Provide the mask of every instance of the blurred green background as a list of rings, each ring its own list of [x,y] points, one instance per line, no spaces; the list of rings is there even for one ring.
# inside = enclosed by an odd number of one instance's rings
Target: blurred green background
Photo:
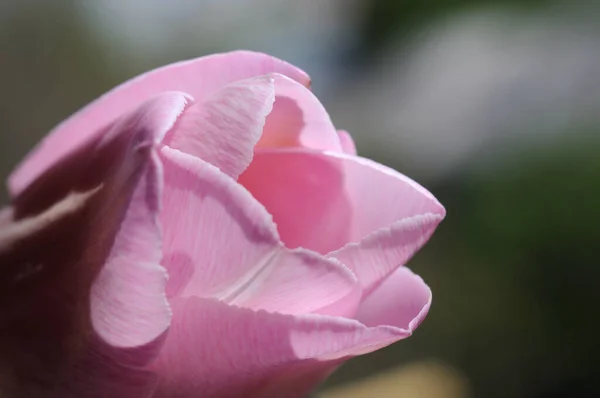
[[[596,249],[600,234],[600,134],[600,1],[501,0],[197,0],[149,1],[135,0],[54,1],[0,0],[0,175],[3,179],[26,152],[58,122],[117,83],[161,64],[218,51],[246,48],[268,52],[301,66],[313,76],[313,89],[329,109],[334,123],[354,134],[360,153],[398,169],[428,187],[448,209],[448,216],[432,240],[409,264],[433,287],[434,301],[430,315],[413,338],[378,352],[350,361],[331,378],[326,388],[354,381],[394,366],[431,361],[442,364],[468,387],[460,395],[487,398],[526,397],[531,398],[600,397],[600,346],[594,321],[598,316],[600,268]],[[437,383],[435,374],[426,383]]]

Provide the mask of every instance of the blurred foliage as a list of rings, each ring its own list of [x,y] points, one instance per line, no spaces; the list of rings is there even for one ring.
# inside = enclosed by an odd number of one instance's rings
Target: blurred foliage
[[[469,394],[468,382],[459,374],[452,369],[433,361],[418,361],[407,365],[393,368],[364,379],[322,392],[318,397],[325,398],[362,398],[372,396],[379,398],[466,398]]]
[[[447,17],[465,10],[477,7],[509,7],[516,8],[526,11],[550,5],[556,1],[552,0],[374,0],[367,3],[360,36],[362,40],[358,53],[368,57],[380,55],[381,51],[385,49],[390,39],[405,38],[410,38],[424,25],[429,24],[434,20]]]
[[[540,385],[550,389],[562,388],[569,391],[570,396],[580,396],[587,388],[590,395],[593,388],[600,395],[597,383],[591,383],[596,372],[592,359],[600,354],[593,320],[587,317],[597,311],[598,293],[595,288],[600,277],[596,249],[598,239],[597,222],[600,218],[600,209],[595,192],[600,192],[600,145],[596,142],[567,142],[550,150],[525,153],[492,176],[475,178],[466,182],[461,215],[452,232],[468,243],[469,255],[474,257],[473,265],[485,266],[485,277],[489,284],[485,290],[494,292],[495,305],[487,308],[494,321],[483,330],[496,332],[498,340],[494,342],[494,359],[512,356],[503,367],[483,372],[476,355],[470,368],[484,386],[490,386],[493,377],[502,386],[511,385],[533,397]],[[587,380],[589,384],[579,389],[566,386]],[[494,396],[488,391],[486,396]]]

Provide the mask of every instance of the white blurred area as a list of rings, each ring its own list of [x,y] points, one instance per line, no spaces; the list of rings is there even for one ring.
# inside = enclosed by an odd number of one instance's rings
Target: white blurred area
[[[593,20],[570,9],[543,15],[517,13],[488,9],[464,14],[432,26],[413,43],[408,52],[392,47],[371,73],[347,86],[344,93],[333,104],[332,113],[336,122],[353,127],[359,147],[366,147],[389,161],[400,155],[402,163],[420,175],[435,178],[464,170],[476,164],[477,168],[511,161],[511,155],[525,146],[550,145],[563,134],[569,134],[575,129],[591,128],[600,121],[600,26]]]
[[[375,59],[357,69],[345,55],[357,45],[358,29],[367,0],[326,0],[312,1],[280,0],[170,0],[100,0],[80,2],[0,1],[0,13],[4,19],[16,10],[29,8],[36,14],[69,3],[66,9],[98,42],[106,68],[124,70],[123,75],[131,76],[162,64],[213,52],[244,48],[267,52],[298,65],[313,76],[313,89],[326,105],[336,125],[351,132],[357,141],[359,152],[400,168],[416,178],[443,179],[453,174],[510,161],[511,154],[527,145],[544,145],[563,135],[597,122],[600,99],[600,30],[597,17],[600,7],[593,2],[569,3],[564,7],[545,8],[543,12],[512,12],[508,9],[469,9],[440,19],[408,38],[391,39]]]
[[[202,54],[240,49],[250,49],[265,52],[302,66],[317,80],[322,91],[338,81],[334,65],[339,52],[352,44],[361,6],[364,2],[356,0],[330,0],[308,1],[278,0],[203,0],[199,1],[183,0],[162,1],[158,0],[97,0],[93,2],[80,2],[78,8],[91,27],[104,40],[108,47],[120,49],[118,56],[132,57],[134,61],[141,64],[171,62],[179,56],[193,57]]]

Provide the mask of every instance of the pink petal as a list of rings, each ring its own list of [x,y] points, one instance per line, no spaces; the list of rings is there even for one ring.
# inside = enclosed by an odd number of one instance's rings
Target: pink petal
[[[346,178],[343,167],[336,161],[321,153],[288,150],[265,150],[257,151],[254,159],[249,167],[240,177],[239,182],[247,188],[258,201],[262,203],[273,217],[282,240],[289,248],[302,247],[322,253],[327,253],[345,245],[352,237],[352,204],[345,190]]]
[[[384,280],[361,304],[355,319],[368,326],[391,325],[405,330],[414,331],[424,319],[430,308],[432,296],[431,291],[421,278],[406,267],[400,267]]]
[[[339,313],[353,313],[356,305],[356,280],[346,267],[335,261],[326,260],[321,256],[306,250],[289,251],[281,245],[274,225],[269,214],[243,187],[211,165],[197,158],[164,146],[162,152],[165,174],[164,210],[161,214],[161,220],[164,227],[164,264],[168,269],[170,277],[167,291],[170,296],[187,297],[191,296],[214,297],[244,307],[289,313],[332,311]]]
[[[347,131],[343,130],[338,130],[338,135],[342,148],[343,152],[350,155],[356,155],[357,153],[356,147],[354,142],[351,136]]]
[[[391,169],[367,159],[337,154],[329,155],[343,160],[347,178],[346,185],[353,204],[353,235],[351,241],[342,248],[330,253],[330,257],[337,258],[354,271],[367,295],[382,280],[399,266],[403,265],[426,243],[445,216],[445,209],[432,194],[412,180]]]
[[[223,172],[236,179],[241,172],[246,169],[252,159],[254,146],[261,136],[267,115],[271,112],[275,96],[273,78],[269,76],[265,76],[240,81],[226,85],[201,104],[195,104],[188,108],[179,120],[176,126],[165,139],[164,143],[171,147],[193,155],[216,166]]]
[[[324,254],[340,248],[351,242],[358,242],[377,231],[388,228],[402,220],[431,213],[438,223],[443,216],[444,209],[431,194],[408,178],[388,168],[362,158],[330,152],[324,153],[290,148],[283,150],[262,150],[257,152],[251,165],[240,177],[240,181],[267,209],[273,216],[283,242],[289,247],[304,247]],[[368,270],[360,270],[361,265],[353,261],[347,265],[357,272],[360,280],[364,278],[369,279]],[[385,275],[399,265],[399,258],[389,258],[394,264],[381,264]],[[374,253],[384,253],[374,244]],[[395,247],[403,242],[390,242]],[[366,280],[364,286],[372,282]],[[426,235],[433,231],[426,230]]]
[[[396,221],[429,213],[444,216],[445,210],[435,197],[424,188],[409,178],[392,169],[367,159],[343,154],[328,153],[320,155],[336,161],[339,166],[344,170],[346,191],[353,204],[353,218],[352,241],[357,241],[380,229],[389,227]]]
[[[165,289],[167,279],[166,270],[159,264],[162,257],[161,244],[161,235],[158,220],[162,187],[162,171],[158,159],[152,159],[146,170],[141,176],[138,185],[131,198],[128,210],[121,224],[113,246],[106,263],[93,285],[91,293],[91,319],[94,329],[104,341],[115,347],[135,347],[143,345],[156,339],[167,329],[170,321],[170,310],[166,300]]]
[[[381,282],[397,268],[407,263],[410,259],[429,239],[443,218],[443,214],[425,213],[402,219],[394,223],[389,227],[378,230],[370,234],[357,243],[350,243],[342,248],[328,254],[328,257],[336,258],[353,270],[361,284],[365,297]]]
[[[165,269],[160,265],[162,258],[162,237],[158,219],[161,212],[161,203],[163,192],[163,169],[155,148],[174,124],[186,104],[183,94],[167,93],[145,103],[134,112],[122,118],[102,137],[98,150],[116,156],[113,146],[130,136],[130,152],[124,162],[134,163],[137,157],[147,164],[137,172],[139,181],[129,200],[128,212],[120,222],[119,229],[105,265],[92,286],[91,297],[91,322],[97,334],[109,344],[116,347],[135,347],[147,344],[158,338],[168,328],[171,314],[165,295],[167,276]],[[124,166],[115,176],[116,181],[111,185],[128,186],[132,170]],[[113,192],[117,197],[125,193]]]
[[[371,352],[408,336],[410,331],[388,326],[369,327],[350,319],[317,315],[304,315],[294,316],[250,310],[227,305],[218,301],[193,297],[188,299],[176,299],[171,302],[174,314],[172,327],[159,357],[150,367],[161,376],[156,398],[171,397],[184,398],[201,396],[205,398],[250,397],[260,398],[281,397],[304,397],[343,360],[355,355]]]
[[[384,166],[363,158],[331,152],[323,153],[290,148],[258,151],[251,165],[240,177],[240,181],[267,209],[273,216],[283,242],[289,247],[303,247],[323,253],[333,252],[328,256],[336,258],[353,270],[367,293],[379,282],[399,266],[405,264],[412,256],[429,238],[445,214],[445,210],[431,194],[412,180]]]
[[[0,234],[0,269],[4,270],[0,285],[0,312],[2,316],[0,327],[0,368],[4,369],[0,383],[0,396],[36,398],[87,396],[94,398],[113,397],[149,397],[156,382],[154,374],[128,366],[132,361],[147,362],[151,357],[138,350],[114,350],[90,332],[88,322],[89,310],[88,306],[89,282],[100,265],[96,261],[111,237],[110,233],[90,235],[84,232],[89,229],[97,232],[98,213],[94,209],[107,198],[97,189],[87,193],[70,195],[39,215],[5,225]]]
[[[0,327],[0,365],[10,376],[0,381],[0,395],[31,397],[150,397],[156,381],[155,376],[141,368],[156,356],[170,321],[170,311],[165,295],[166,273],[160,265],[160,232],[157,220],[162,179],[160,166],[154,147],[177,117],[185,101],[174,101],[176,94],[165,94],[144,104],[109,127],[101,139],[83,153],[67,160],[87,159],[87,162],[61,165],[79,169],[70,174],[69,185],[73,192],[38,214],[31,214],[31,198],[16,202],[13,220],[19,226],[34,225],[0,253],[0,268],[15,270],[14,277],[7,278],[0,294],[0,309],[5,320]],[[45,193],[43,182],[52,185],[52,178],[47,182],[39,180],[36,187]],[[30,211],[21,212],[20,205],[30,206]],[[14,218],[19,214],[28,214],[28,218]]]
[[[84,191],[95,186],[105,178],[116,172],[123,164],[124,160],[119,160],[113,152],[143,144],[138,140],[147,141],[142,145],[153,145],[163,140],[165,135],[173,126],[178,117],[184,110],[189,100],[184,94],[175,92],[162,94],[147,101],[132,112],[126,113],[112,124],[104,127],[101,131],[96,134],[96,139],[63,158],[51,168],[45,170],[43,177],[33,183],[14,200],[18,218],[36,213],[48,207],[72,191]]]
[[[202,102],[224,85],[239,80],[274,72],[283,74],[307,86],[310,82],[308,76],[297,68],[283,61],[264,54],[245,51],[237,51],[229,53],[207,56],[162,67],[139,76],[115,88],[87,106],[56,127],[28,156],[12,173],[8,182],[10,192],[13,197],[17,196],[24,190],[46,170],[68,155],[95,139],[103,128],[125,112],[130,111],[149,98],[166,91],[182,91],[192,96],[197,102]]]
[[[10,207],[2,207],[4,208],[0,208],[0,227],[10,222],[13,216],[13,209]]]
[[[325,108],[309,89],[295,81],[285,76],[275,74],[275,88],[276,96],[273,108],[267,119],[262,137],[258,143],[256,148],[291,147],[298,146],[321,150],[341,151],[340,139]]]

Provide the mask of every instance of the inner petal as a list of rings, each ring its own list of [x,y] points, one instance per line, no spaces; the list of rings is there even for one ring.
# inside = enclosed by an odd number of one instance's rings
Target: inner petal
[[[350,238],[350,229],[352,221],[352,207],[345,193],[345,178],[343,170],[336,161],[323,157],[316,157],[309,153],[297,151],[270,151],[256,151],[253,162],[240,177],[239,182],[249,190],[258,201],[262,203],[273,217],[282,241],[289,248],[303,247],[324,254],[343,246]]]
[[[272,75],[275,85],[275,100],[272,110],[266,120],[262,136],[256,147],[261,148],[301,147],[321,150],[342,151],[340,139],[332,122],[325,108],[311,91],[303,85],[285,76],[276,73]]]
[[[289,247],[303,247],[322,253],[327,253],[341,248],[349,243],[357,243],[376,231],[389,228],[397,221],[429,213],[444,215],[444,209],[430,193],[410,179],[384,166],[360,157],[331,151],[324,152],[301,148],[257,149],[253,161],[239,180],[267,209],[273,216],[282,240]]]

